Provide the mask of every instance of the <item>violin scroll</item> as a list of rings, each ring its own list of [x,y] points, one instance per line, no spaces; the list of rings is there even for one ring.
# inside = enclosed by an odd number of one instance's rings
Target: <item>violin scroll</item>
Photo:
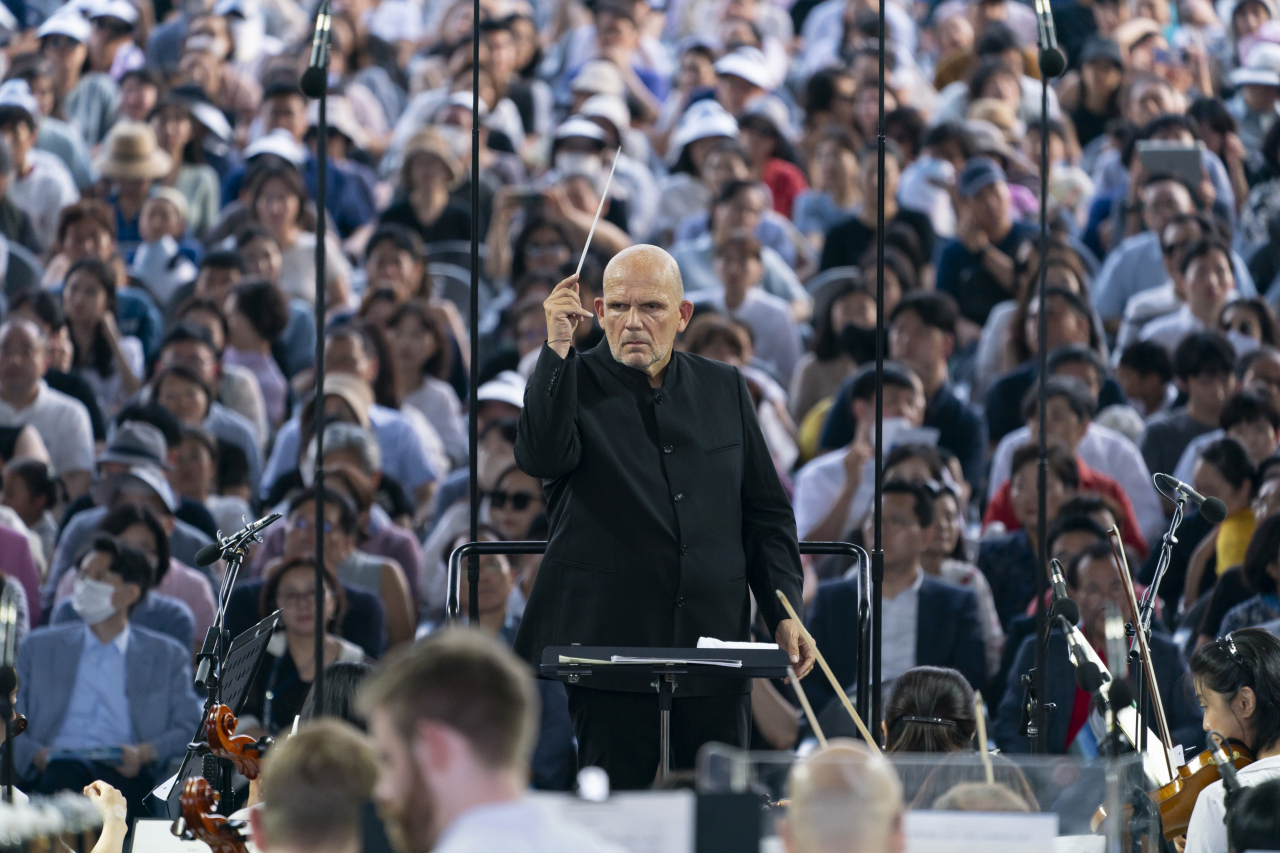
[[[244,735],[235,735],[238,719],[226,705],[217,705],[211,711],[205,723],[208,746],[211,753],[232,762],[239,773],[250,780],[256,779],[260,772],[260,764],[261,760],[274,741],[268,736],[257,739]]]
[[[213,853],[246,853],[245,839],[240,831],[244,825],[243,821],[232,821],[214,812],[220,797],[203,777],[193,777],[186,781],[180,799],[182,817],[174,824],[173,834],[184,840],[196,840],[206,843]]]

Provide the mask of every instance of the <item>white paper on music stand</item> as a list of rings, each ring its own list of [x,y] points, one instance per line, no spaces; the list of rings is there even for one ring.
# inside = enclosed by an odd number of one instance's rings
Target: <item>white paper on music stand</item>
[[[736,649],[751,649],[775,650],[780,647],[775,643],[744,642],[734,641],[725,641],[709,637],[700,637],[697,643],[697,648]]]
[[[1056,839],[1053,849],[1053,853],[1105,853],[1106,836],[1100,835],[1076,835],[1074,836],[1061,836]]]
[[[134,850],[149,853],[209,853],[209,846],[199,841],[185,841],[172,834],[173,821],[168,819],[138,819],[134,831]],[[253,853],[258,853],[250,840],[246,839],[246,848]]]
[[[696,806],[696,795],[691,790],[613,793],[605,803],[588,802],[571,795],[536,792],[529,794],[538,801],[549,803],[565,821],[584,827],[602,838],[623,848],[629,853],[694,853],[694,833]]]
[[[904,822],[908,853],[1042,853],[1053,849],[1058,832],[1059,816],[1053,813],[1040,814],[932,811],[907,811]]]

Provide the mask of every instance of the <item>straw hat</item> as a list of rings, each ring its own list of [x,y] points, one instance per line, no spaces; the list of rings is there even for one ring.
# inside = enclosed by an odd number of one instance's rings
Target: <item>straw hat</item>
[[[154,180],[168,175],[173,167],[172,157],[158,147],[154,131],[149,124],[131,121],[120,121],[110,130],[103,146],[104,152],[95,159],[94,167],[102,177],[115,180]]]
[[[414,135],[407,144],[402,158],[406,168],[413,157],[420,154],[429,154],[440,160],[450,172],[450,189],[456,188],[465,178],[462,162],[448,141],[435,129],[426,129]]]

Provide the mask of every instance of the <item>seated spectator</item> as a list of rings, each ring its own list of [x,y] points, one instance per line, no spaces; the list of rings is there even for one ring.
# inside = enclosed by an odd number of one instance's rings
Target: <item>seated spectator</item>
[[[280,621],[267,650],[267,656],[259,666],[249,687],[240,719],[240,732],[258,735],[288,732],[302,708],[314,677],[315,664],[316,566],[311,558],[285,558],[271,566],[259,594],[259,614],[263,618],[279,609]],[[332,571],[327,567],[323,570],[325,626],[329,632],[342,621],[346,605],[345,596]],[[366,660],[366,654],[360,647],[334,633],[326,633],[324,666],[341,661],[352,662]]]
[[[216,605],[210,578],[203,572],[188,566],[170,556],[168,528],[173,526],[174,518],[160,516],[148,505],[124,503],[110,511],[98,525],[98,531],[118,538],[122,543],[138,550],[146,557],[152,569],[154,584],[131,614],[130,621],[179,640],[176,617],[173,625],[167,625],[158,618],[162,610],[154,599],[167,597],[185,604],[193,620],[194,649],[199,649],[210,626],[214,624]],[[71,620],[76,611],[65,612],[58,606],[73,596],[76,576],[67,571],[58,586],[53,624]]]
[[[273,432],[281,426],[288,414],[287,408],[289,387],[286,378],[272,354],[273,347],[287,327],[289,319],[288,304],[279,290],[269,282],[258,280],[238,284],[228,297],[225,308],[228,324],[227,346],[223,354],[223,364],[247,368],[254,376],[264,399],[268,424]]]
[[[1195,462],[1206,445],[1225,436],[1237,440],[1245,449],[1250,461],[1257,466],[1276,453],[1280,440],[1280,416],[1269,397],[1253,391],[1239,391],[1226,401],[1219,417],[1220,428],[1198,436],[1187,445],[1172,475],[1190,480]],[[1249,384],[1250,371],[1245,370],[1245,384]]]
[[[142,204],[138,225],[140,242],[132,253],[130,271],[155,298],[162,310],[166,309],[175,292],[197,278],[197,268],[191,256],[199,257],[203,250],[202,245],[186,239],[188,209],[186,197],[173,187],[157,186]]]
[[[26,81],[39,111],[33,115],[38,125],[35,147],[58,157],[69,171],[77,188],[82,192],[88,191],[94,183],[89,160],[89,149],[79,128],[55,116],[56,105],[54,65],[49,58],[38,53],[21,53],[12,57],[8,70],[4,76],[8,79],[20,79]],[[42,248],[28,246],[34,253],[41,254]]]
[[[1203,239],[1224,236],[1222,224],[1207,215],[1198,213],[1183,213],[1170,218],[1159,234],[1159,249],[1166,278],[1164,283],[1135,294],[1126,301],[1116,340],[1117,349],[1122,349],[1139,339],[1140,332],[1147,323],[1178,311],[1185,299],[1186,283],[1182,273],[1182,261],[1188,248]]]
[[[448,331],[448,320],[442,309],[408,302],[396,308],[387,320],[386,334],[396,381],[396,392],[403,406],[412,406],[420,411],[439,435],[454,467],[463,466],[468,454],[467,437],[458,394],[448,380],[452,367],[452,340]]]
[[[1188,608],[1227,570],[1243,563],[1249,542],[1255,532],[1256,522],[1252,509],[1252,500],[1258,482],[1257,471],[1240,443],[1229,437],[1205,445],[1195,465],[1191,484],[1200,494],[1219,498],[1226,505],[1227,515],[1223,521],[1215,525],[1196,548],[1188,564],[1183,592],[1184,605]]]
[[[324,495],[325,505],[325,560],[343,584],[375,593],[379,596],[385,613],[388,647],[410,642],[413,638],[415,617],[412,595],[402,567],[393,561],[357,550],[355,543],[358,518],[352,502],[334,490],[326,487]],[[287,530],[284,547],[284,559],[314,558],[316,542],[316,492],[314,488],[294,496],[290,501],[286,520]]]
[[[875,248],[875,236],[878,214],[876,205],[878,172],[878,162],[876,148],[864,148],[860,157],[857,175],[859,195],[862,200],[854,215],[836,224],[826,233],[820,266],[824,270],[841,266],[858,265],[864,254]],[[927,215],[916,210],[900,206],[897,201],[900,174],[904,160],[903,151],[891,141],[886,144],[885,173],[885,202],[884,221],[886,230],[896,224],[906,227],[918,237],[920,257],[924,258],[926,264],[931,263],[935,239],[934,231]]]
[[[1157,342],[1172,352],[1188,334],[1217,328],[1218,321],[1224,307],[1237,291],[1237,287],[1229,246],[1218,240],[1203,240],[1189,247],[1183,257],[1182,273],[1186,283],[1185,302],[1177,312],[1152,320],[1142,328],[1138,338]]]
[[[281,272],[278,284],[287,296],[313,303],[316,283],[315,254],[316,234],[303,225],[308,209],[308,193],[301,174],[291,164],[266,167],[258,177],[250,206],[254,218],[275,240],[281,251]],[[330,296],[345,294],[351,278],[350,270],[338,245],[334,243],[328,247],[326,266],[326,282]],[[346,299],[330,299],[331,307],[341,305]]]
[[[53,554],[58,528],[53,514],[59,505],[58,495],[59,487],[48,462],[43,460],[17,457],[3,467],[3,490],[0,494],[0,503],[14,510],[28,528],[40,538],[46,560]]]
[[[62,295],[73,351],[74,371],[92,387],[99,404],[108,417],[113,417],[127,399],[138,390],[145,375],[143,343],[132,335],[122,335],[116,322],[117,308],[116,272],[106,263],[94,257],[74,262],[68,271]]]
[[[808,463],[796,475],[793,503],[799,539],[813,541],[840,541],[861,525],[871,506],[874,485],[869,475],[873,450],[876,377],[874,365],[868,365],[854,375],[850,389],[852,415],[856,425],[854,437],[844,449],[831,452]],[[883,377],[883,415],[886,428],[907,429],[920,427],[925,405],[921,381],[908,368],[886,361]]]
[[[1034,599],[1037,545],[1038,491],[1038,446],[1025,445],[1015,450],[1012,458],[1009,496],[1012,509],[1020,528],[1004,535],[984,538],[980,544],[977,564],[986,576],[994,595],[1001,623],[1007,634],[1014,618],[1023,613]],[[1061,505],[1071,498],[1081,486],[1077,459],[1062,447],[1050,445],[1046,478],[1046,521],[1051,522],[1057,518]]]
[[[893,309],[889,319],[888,356],[913,370],[922,382],[927,401],[923,425],[939,429],[938,444],[956,454],[968,482],[981,482],[985,453],[985,429],[981,416],[960,399],[950,381],[948,363],[955,350],[956,324],[960,318],[955,300],[946,293],[924,293],[906,295]]]
[[[97,536],[79,563],[73,602],[84,623],[53,625],[33,633],[19,650],[17,710],[32,721],[22,740],[14,742],[16,771],[38,792],[77,791],[98,778],[106,781],[125,793],[131,814],[145,814],[142,802],[171,760],[182,756],[201,715],[201,703],[192,690],[191,648],[129,621],[130,613],[152,587],[151,570],[144,555],[109,536]]]
[[[1050,636],[1046,670],[1039,684],[1039,700],[1054,702],[1058,711],[1050,716],[1044,740],[1047,753],[1060,755],[1079,748],[1086,755],[1095,754],[1106,735],[1101,719],[1093,710],[1093,697],[1077,687],[1066,639],[1056,626]],[[1082,630],[1091,645],[1098,649],[1106,649],[1105,620],[1107,604],[1114,605],[1126,619],[1132,620],[1133,614],[1109,544],[1096,543],[1067,563],[1066,580],[1071,597],[1080,607]],[[1173,741],[1191,753],[1203,747],[1200,709],[1189,688],[1187,665],[1176,644],[1158,629],[1150,637],[1151,657]],[[992,735],[1003,751],[1013,753],[1029,751],[1030,743],[1020,730],[1023,694],[1020,677],[1035,665],[1037,638],[1033,635],[1023,640],[1009,674],[1006,690],[999,703]]]
[[[252,509],[246,499],[239,495],[221,493],[220,465],[222,450],[218,439],[210,432],[202,427],[184,425],[181,429],[181,438],[169,477],[171,485],[181,499],[203,505],[212,517],[217,529],[227,533],[238,530],[245,524],[244,519],[253,514]]]
[[[94,162],[94,167],[109,184],[110,191],[107,202],[115,214],[117,225],[117,240],[122,256],[131,258],[141,239],[140,224],[142,209],[149,196],[153,182],[168,175],[172,171],[173,163],[169,155],[158,147],[154,131],[150,125],[126,120],[113,125],[102,145],[101,152]]]
[[[1277,580],[1280,576],[1280,516],[1273,515],[1259,521],[1247,548],[1241,568],[1243,579],[1254,595],[1226,612],[1215,636],[1220,637],[1244,628],[1257,626],[1280,618],[1280,603],[1277,599]]]
[[[165,316],[166,327],[171,327],[176,320],[176,313],[193,297],[208,300],[219,306],[223,306],[230,290],[248,273],[246,258],[248,254],[231,250],[216,249],[205,254],[201,260],[195,281],[177,288],[166,307]]]
[[[1231,299],[1220,311],[1217,328],[1232,341],[1239,354],[1243,355],[1261,346],[1275,347],[1280,345],[1280,331],[1274,311],[1261,297]]]
[[[811,189],[802,192],[796,199],[793,215],[796,226],[816,250],[822,251],[826,237],[833,227],[848,217],[869,206],[864,204],[859,208],[861,173],[856,145],[850,134],[837,130],[829,130],[818,142],[813,154],[813,162],[820,171],[822,179],[821,190]]]
[[[920,567],[920,559],[931,537],[933,500],[925,486],[893,480],[883,487],[884,601],[885,624],[882,633],[882,684],[889,686],[915,666],[942,666],[957,669],[972,686],[979,687],[985,682],[983,632],[977,596],[972,592],[932,578]],[[820,585],[805,622],[841,685],[853,685],[856,678],[858,584],[856,578],[829,580]],[[828,684],[805,684],[814,711],[821,715],[830,702],[838,701]],[[894,614],[916,611],[916,619],[897,622]],[[869,541],[873,532],[869,521],[863,525],[863,536]]]
[[[921,566],[927,574],[958,586],[970,589],[977,595],[982,619],[988,676],[993,674],[998,666],[1004,642],[1004,635],[991,590],[985,576],[976,566],[966,560],[966,544],[963,538],[963,518],[960,501],[953,487],[935,482],[933,536],[921,556]],[[894,477],[902,476],[895,470]]]
[[[691,296],[695,304],[709,306],[728,317],[745,325],[751,330],[754,352],[784,383],[789,381],[802,349],[799,332],[788,302],[765,291],[762,286],[764,271],[762,248],[758,240],[748,232],[740,231],[725,236],[715,247],[715,270],[721,287],[696,293]]]
[[[38,105],[26,80],[12,79],[0,86],[0,134],[8,146],[13,162],[13,173],[6,191],[16,206],[31,219],[40,248],[47,251],[55,244],[61,210],[79,200],[79,192],[68,169],[56,155],[36,147],[37,137]]]
[[[543,495],[542,481],[526,474],[515,465],[498,476],[494,489],[485,496],[487,513],[490,522],[502,538],[509,541],[526,539],[531,525],[538,515],[546,512],[546,501]]]
[[[964,323],[958,334],[962,346],[977,339],[979,330],[996,304],[1014,296],[1014,260],[1021,244],[1032,236],[1034,229],[1031,225],[1014,221],[1006,176],[999,164],[987,157],[975,157],[967,162],[957,177],[958,215],[957,238],[944,245],[938,261],[936,288],[956,298]]]
[[[813,338],[809,350],[801,355],[792,376],[788,396],[788,407],[793,421],[799,424],[822,402],[834,396],[841,388],[842,384],[866,359],[863,342],[869,333],[872,349],[875,343],[875,291],[854,268],[850,268],[849,275],[835,282],[816,298]]]
[[[262,390],[253,371],[243,365],[223,362],[222,356],[229,336],[228,324],[220,306],[208,300],[193,297],[178,310],[175,324],[162,341],[156,367],[183,366],[195,372],[215,393],[208,417],[209,428],[222,439],[241,447],[256,474],[261,469],[261,451],[269,435],[265,402]]]
[[[11,297],[6,319],[15,320],[19,318],[29,320],[39,327],[48,342],[49,359],[44,378],[50,388],[72,397],[84,405],[89,414],[95,442],[106,440],[106,419],[90,384],[72,371],[74,350],[59,296],[45,290],[28,290]]]
[[[92,478],[94,438],[88,413],[79,402],[49,387],[43,378],[49,363],[48,340],[37,325],[28,320],[9,320],[0,327],[0,426],[32,426],[40,433],[48,448],[54,474],[62,480],[70,500],[86,493]]]
[[[0,233],[10,244],[19,245],[37,257],[43,253],[43,248],[37,236],[30,216],[16,205],[6,194],[0,200]],[[10,178],[14,173],[12,157],[7,143],[0,136],[0,189],[7,193]]]
[[[158,181],[164,186],[176,188],[187,202],[189,214],[185,219],[187,227],[192,235],[199,238],[216,224],[221,206],[219,174],[198,156],[199,147],[192,143],[196,135],[196,120],[189,100],[169,94],[148,110],[146,118],[154,130],[159,148],[168,155],[173,165],[172,170]]]
[[[124,503],[145,503],[166,519],[173,519],[173,528],[169,533],[171,554],[186,565],[195,565],[195,553],[212,541],[211,536],[176,516],[180,503],[166,479],[165,472],[170,467],[168,446],[164,433],[153,424],[137,421],[127,421],[118,425],[113,441],[98,459],[101,477],[94,485],[90,496],[93,502],[66,521],[43,588],[42,604],[49,606],[63,574],[70,569],[81,549],[110,510]]]
[[[1178,396],[1178,388],[1173,382],[1174,377],[1172,360],[1164,348],[1152,342],[1136,340],[1122,351],[1115,373],[1115,378],[1129,404],[1147,422],[1171,409]]]
[[[1149,540],[1157,538],[1164,528],[1164,519],[1150,473],[1133,443],[1122,434],[1094,422],[1094,393],[1091,387],[1065,369],[1046,382],[1046,428],[1049,443],[1059,445],[1075,456],[1080,470],[1081,489],[1102,493],[1114,501],[1124,519],[1126,542],[1145,556]],[[1012,457],[1018,447],[1039,444],[1039,391],[1034,387],[1025,394],[1022,410],[1026,426],[1007,435],[994,454],[988,486],[991,496],[984,518],[984,525],[999,521],[1009,530],[1016,529],[1007,499]],[[1071,352],[1057,351],[1049,362],[1056,367],[1054,358]]]
[[[1178,346],[1173,356],[1173,370],[1179,390],[1187,395],[1187,403],[1151,419],[1140,442],[1141,452],[1150,472],[1172,474],[1184,450],[1196,437],[1214,430],[1219,422],[1223,407],[1234,390],[1235,381],[1232,372],[1236,359],[1234,348],[1224,337],[1215,332],[1203,332],[1187,336]]]
[[[460,185],[465,176],[462,165],[445,138],[430,130],[424,130],[413,137],[405,148],[400,178],[401,201],[387,209],[381,216],[380,224],[394,223],[415,230],[424,244],[452,240],[469,240],[471,235],[471,215],[468,209],[451,201],[450,192]]]

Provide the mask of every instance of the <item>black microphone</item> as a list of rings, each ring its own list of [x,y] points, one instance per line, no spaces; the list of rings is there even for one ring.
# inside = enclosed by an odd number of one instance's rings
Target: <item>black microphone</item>
[[[1074,625],[1064,615],[1058,614],[1057,620],[1066,638],[1073,664],[1076,669],[1076,681],[1080,688],[1088,693],[1095,693],[1100,689],[1104,681],[1102,673],[1089,657],[1077,638],[1073,629]]]
[[[1050,562],[1050,572],[1052,587],[1050,613],[1050,619],[1058,615],[1065,616],[1070,624],[1076,624],[1080,618],[1078,605],[1068,597],[1067,588],[1060,561],[1053,557]]]
[[[1237,770],[1222,744],[1227,739],[1217,732],[1210,732],[1208,738],[1210,749],[1214,762],[1217,766],[1223,783],[1224,791],[1229,798],[1239,792],[1241,788],[1237,774]]]
[[[254,522],[249,523],[236,534],[205,546],[198,551],[195,556],[195,562],[198,567],[208,566],[220,558],[227,550],[237,550],[249,540],[255,538],[257,533],[283,516],[276,512]]]
[[[1050,559],[1050,571],[1052,587],[1052,599],[1055,603],[1060,600],[1068,598],[1065,579],[1060,561],[1056,558]]]
[[[328,60],[329,36],[331,25],[331,0],[322,0],[317,15],[311,55],[308,68],[303,74],[300,83],[301,90],[308,97],[313,99],[321,97],[326,91],[328,80]]]
[[[1199,507],[1201,515],[1212,524],[1220,523],[1226,518],[1227,512],[1225,504],[1219,498],[1202,496],[1189,485],[1170,476],[1162,473],[1156,473],[1152,477],[1158,488],[1162,486],[1181,495],[1193,505]]]
[[[1066,58],[1058,46],[1055,27],[1049,0],[1035,0],[1035,7],[1037,15],[1039,32],[1039,67],[1045,78],[1054,78],[1059,76],[1066,70]]]

